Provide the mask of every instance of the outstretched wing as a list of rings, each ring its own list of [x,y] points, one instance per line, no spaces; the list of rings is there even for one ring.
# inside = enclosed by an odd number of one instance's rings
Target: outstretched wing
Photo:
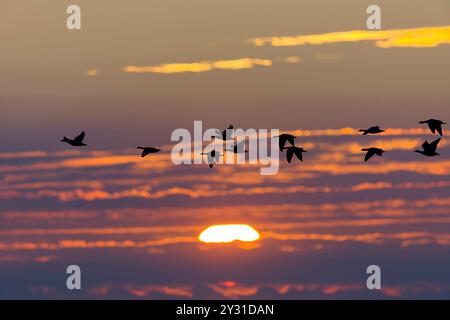
[[[302,149],[298,148],[295,148],[295,151],[294,151],[297,158],[301,161],[303,161],[302,156]]]
[[[443,134],[442,131],[442,127],[441,124],[437,124],[436,127],[436,129],[440,136],[444,135]]]
[[[141,157],[145,157],[147,155],[151,152],[148,148],[144,148],[142,152]]]
[[[74,141],[77,143],[81,143],[85,137],[85,133],[83,130],[78,136],[74,138]]]
[[[243,142],[238,143],[234,146],[236,146],[236,149],[237,153],[243,153],[244,151],[245,145],[245,141],[241,141]]]
[[[436,128],[434,124],[431,122],[429,122],[428,125],[429,128],[433,134],[436,132]]]
[[[439,143],[441,139],[440,138],[435,140],[429,144],[429,147],[431,151],[435,152]]]
[[[292,136],[289,136],[288,135],[287,140],[293,147],[295,144],[294,137]]]
[[[368,161],[375,153],[375,151],[373,150],[369,150],[366,155],[364,161]]]
[[[279,145],[280,151],[283,151],[286,141],[285,137],[284,136],[280,136],[278,137],[279,139]]]
[[[290,163],[294,154],[294,149],[292,148],[288,148],[287,150],[286,159],[287,157],[287,162]]]

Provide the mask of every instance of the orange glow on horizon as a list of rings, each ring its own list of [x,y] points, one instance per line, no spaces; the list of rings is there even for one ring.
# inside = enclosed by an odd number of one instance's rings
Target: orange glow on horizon
[[[258,240],[260,237],[259,233],[253,228],[251,226],[244,224],[230,224],[228,225],[217,225],[211,226],[202,231],[199,237],[199,241],[207,243],[230,243],[236,240],[246,242],[250,242]]]

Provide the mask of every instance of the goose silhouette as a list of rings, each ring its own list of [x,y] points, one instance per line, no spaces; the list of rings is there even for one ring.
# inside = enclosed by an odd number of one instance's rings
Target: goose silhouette
[[[441,137],[443,135],[442,130],[442,125],[447,123],[440,120],[434,119],[429,119],[427,120],[421,121],[418,123],[422,124],[426,123],[433,134],[437,131]]]
[[[430,143],[427,141],[425,141],[422,145],[423,150],[415,150],[415,152],[420,153],[426,156],[430,157],[435,156],[440,154],[435,152],[437,151],[436,150],[441,138],[439,138]]]
[[[373,155],[377,155],[381,157],[383,156],[383,154],[385,151],[379,148],[373,147],[369,147],[371,148],[364,148],[360,150],[367,152],[365,156],[365,157],[364,161],[368,161]]]
[[[300,147],[292,146],[289,147],[283,148],[287,150],[286,157],[288,164],[289,162],[290,164],[294,154],[295,154],[297,158],[301,161],[303,161],[303,158],[302,153],[307,151]]]
[[[231,123],[226,130],[223,131],[217,130],[218,135],[220,136],[223,141],[231,140],[232,139],[231,135],[233,132],[234,127]]]
[[[230,151],[235,153],[236,154],[245,153],[249,152],[244,148],[245,146],[245,141],[243,141],[238,144],[235,137],[234,142],[233,149],[226,149],[226,151]]]
[[[80,134],[73,139],[70,139],[64,136],[61,142],[65,142],[73,146],[87,146],[87,144],[83,143],[83,139],[85,138],[85,133],[83,130]]]
[[[138,146],[137,149],[139,149],[143,150],[141,154],[141,157],[145,157],[147,155],[152,153],[156,153],[162,150],[159,149],[154,147],[142,147]]]
[[[210,168],[213,168],[214,163],[218,161],[220,156],[224,156],[222,155],[220,155],[220,153],[214,149],[209,152],[205,153],[200,153],[203,155],[207,155],[207,161]]]
[[[359,132],[363,132],[363,135],[372,134],[376,134],[381,133],[386,131],[382,129],[381,130],[379,126],[373,126],[367,129],[359,129]]]
[[[296,137],[290,134],[282,134],[278,136],[279,140],[279,147],[281,152],[285,149],[285,145],[287,141],[288,142],[293,146],[295,145],[295,143],[294,139],[296,139]]]

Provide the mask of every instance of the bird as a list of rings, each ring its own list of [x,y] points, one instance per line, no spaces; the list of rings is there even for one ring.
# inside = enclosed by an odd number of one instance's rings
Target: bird
[[[295,154],[297,158],[301,161],[303,161],[302,153],[307,151],[300,147],[292,146],[289,147],[283,148],[287,150],[286,157],[287,158],[287,162],[290,163],[294,154]]]
[[[364,161],[368,161],[373,155],[377,155],[381,157],[385,151],[379,148],[373,147],[369,147],[371,148],[364,148],[360,150],[368,152],[366,153]]]
[[[447,123],[440,120],[434,119],[429,119],[427,120],[421,121],[418,123],[422,124],[427,123],[429,128],[434,135],[436,131],[437,131],[441,137],[443,135],[442,130],[442,125]]]
[[[238,144],[235,137],[234,141],[234,145],[232,150],[228,149],[226,149],[226,151],[230,151],[235,153],[236,154],[243,153],[247,153],[248,151],[244,149],[245,143],[245,141],[243,141],[239,143]]]
[[[200,153],[203,155],[207,155],[208,163],[210,168],[213,168],[213,164],[218,161],[220,156],[222,156],[219,152],[215,151],[215,149],[212,150],[212,151],[205,153]]]
[[[296,137],[290,134],[282,134],[278,136],[279,140],[279,146],[281,153],[285,148],[284,149],[286,142],[289,142],[293,147],[295,144],[294,139],[296,139]]]
[[[232,132],[234,128],[234,127],[231,123],[226,130],[225,128],[224,132],[217,129],[217,131],[218,135],[222,137],[220,138],[224,141],[233,139],[231,137]]]
[[[154,147],[142,147],[138,146],[137,149],[139,149],[143,150],[141,156],[142,157],[144,157],[149,154],[154,153],[156,153],[162,150],[159,149]]]
[[[376,134],[381,133],[386,131],[382,129],[381,130],[379,126],[373,126],[367,129],[359,129],[359,132],[363,132],[363,135],[372,134]]]
[[[439,138],[430,143],[427,141],[425,141],[422,145],[423,150],[415,150],[415,152],[420,153],[426,156],[432,157],[433,156],[439,155],[439,153],[436,153],[436,150],[441,138]]]
[[[83,143],[83,139],[85,138],[85,133],[83,130],[80,134],[73,139],[70,139],[64,136],[61,142],[65,142],[73,146],[87,146],[87,144]]]

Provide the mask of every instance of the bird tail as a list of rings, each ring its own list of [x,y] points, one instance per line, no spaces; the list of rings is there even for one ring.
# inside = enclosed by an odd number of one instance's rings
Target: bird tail
[[[60,141],[62,142],[66,142],[70,140],[68,138],[64,136],[62,140]]]
[[[144,149],[146,148],[138,146],[137,149],[145,150]]]
[[[364,132],[363,136],[364,134],[365,136],[368,132],[366,131],[368,130],[362,129],[357,130],[360,132]]]
[[[366,148],[362,148],[364,149],[361,149],[361,151],[368,151],[370,150]]]
[[[426,123],[428,122],[426,121],[420,121],[419,123],[421,124]]]

